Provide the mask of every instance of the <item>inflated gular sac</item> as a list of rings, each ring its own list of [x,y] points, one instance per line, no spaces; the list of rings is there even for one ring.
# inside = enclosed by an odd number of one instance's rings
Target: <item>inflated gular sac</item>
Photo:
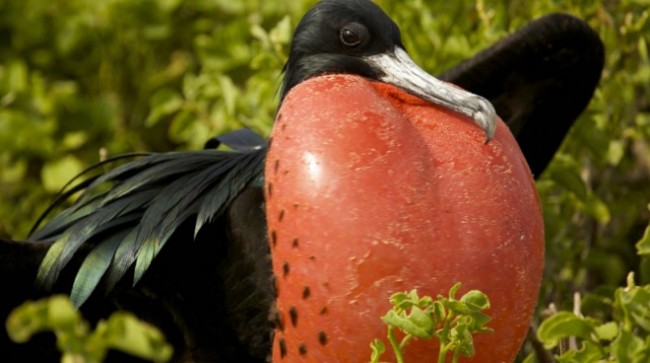
[[[396,292],[417,289],[420,296],[445,294],[456,281],[463,284],[459,294],[477,288],[490,296],[493,333],[475,335],[476,356],[464,362],[512,362],[524,339],[537,298],[542,274],[544,245],[541,210],[533,178],[513,136],[500,119],[493,139],[486,144],[484,132],[470,119],[423,101],[393,86],[350,75],[333,75],[314,78],[295,87],[287,96],[276,119],[265,171],[266,208],[277,293],[277,326],[273,346],[273,362],[366,362],[370,356],[369,343],[375,338],[384,338],[387,330],[380,318],[390,309],[389,296]],[[416,341],[407,346],[405,362],[428,362],[437,359],[437,347],[434,342]]]

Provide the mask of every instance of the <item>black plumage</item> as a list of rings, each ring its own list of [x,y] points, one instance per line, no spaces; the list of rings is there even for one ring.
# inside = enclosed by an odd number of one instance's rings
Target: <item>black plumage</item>
[[[266,146],[263,140],[246,130],[210,140],[207,150],[138,155],[136,159],[104,173],[105,162],[83,174],[88,176],[62,196],[84,191],[77,202],[34,232],[27,243],[8,241],[0,242],[0,287],[12,293],[0,303],[2,316],[22,301],[56,292],[68,292],[90,320],[100,319],[116,309],[130,310],[161,328],[175,348],[175,361],[264,362],[270,350],[274,293],[263,203],[262,181]],[[443,73],[441,78],[487,98],[512,129],[535,175],[542,173],[572,123],[587,104],[600,77],[603,61],[603,48],[598,36],[579,19],[557,14],[541,18],[474,57]],[[364,58],[403,47],[397,26],[367,0],[330,0],[319,3],[298,25],[287,64],[280,99],[297,83],[324,73],[352,73],[378,80],[384,71]],[[52,338],[43,335],[25,346],[12,345],[4,334],[0,339],[3,362],[56,359]],[[221,141],[231,146],[232,152],[212,149]],[[348,26],[356,37],[342,34]]]

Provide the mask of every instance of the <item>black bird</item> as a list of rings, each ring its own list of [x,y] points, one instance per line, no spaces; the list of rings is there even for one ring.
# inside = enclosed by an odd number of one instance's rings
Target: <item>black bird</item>
[[[129,158],[119,156],[90,168],[81,181],[62,194],[54,205],[82,190],[84,196],[30,235],[28,242],[0,241],[0,287],[6,292],[0,303],[0,316],[6,317],[10,309],[25,300],[58,292],[71,293],[73,300],[91,322],[103,318],[116,309],[128,310],[161,328],[175,348],[174,361],[263,362],[270,353],[273,324],[268,317],[274,297],[262,188],[263,168],[266,149],[265,140],[245,130],[216,138],[210,145],[225,143],[235,151],[210,150],[148,154],[103,173],[103,166]],[[571,125],[590,100],[603,68],[603,47],[598,35],[579,19],[555,13],[535,21],[472,58],[441,74],[439,78],[487,98],[513,131],[535,176],[545,169]],[[308,12],[295,31],[279,102],[294,86],[309,78],[328,73],[350,73],[385,82],[394,83],[422,97],[444,103],[402,81],[397,66],[387,70],[384,60],[391,57],[408,64],[397,26],[375,5],[368,0],[323,0]],[[0,352],[3,362],[58,360],[51,335],[42,334],[26,345],[13,345],[4,334],[0,337]],[[483,107],[479,97],[468,104],[446,104],[469,115],[475,107]],[[474,117],[490,136],[490,122],[480,120],[482,113]],[[342,24],[336,19],[353,19]]]

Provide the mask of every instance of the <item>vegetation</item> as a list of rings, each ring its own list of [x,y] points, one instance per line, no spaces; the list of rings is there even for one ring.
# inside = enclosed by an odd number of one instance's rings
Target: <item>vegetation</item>
[[[494,331],[485,325],[492,319],[482,311],[490,308],[490,302],[485,294],[476,290],[472,290],[464,294],[460,299],[456,299],[455,295],[461,287],[461,283],[457,283],[451,287],[448,298],[440,295],[434,301],[430,296],[419,297],[416,290],[405,292],[396,293],[391,296],[390,301],[393,306],[382,319],[387,326],[387,338],[398,363],[404,363],[403,351],[413,338],[428,340],[435,338],[439,347],[437,362],[444,363],[450,355],[453,363],[458,363],[461,356],[470,357],[476,354],[473,341],[473,335],[477,333],[489,333]],[[371,344],[371,363],[379,363],[379,359],[386,350],[383,340],[375,339]],[[395,331],[400,331],[403,336],[399,343]]]
[[[45,331],[52,331],[57,337],[57,346],[62,353],[61,363],[99,363],[103,361],[110,349],[118,350],[140,358],[158,362],[167,362],[172,356],[173,350],[158,329],[138,319],[130,313],[122,312],[115,312],[105,321],[100,321],[92,332],[87,322],[83,320],[79,313],[66,296],[57,295],[35,302],[29,301],[14,310],[6,322],[7,330],[11,339],[19,344],[28,341],[34,334]]]
[[[636,286],[633,273],[629,273],[627,287],[621,287],[617,289],[612,300],[608,302],[614,321],[604,322],[597,318],[585,317],[580,313],[560,312],[545,320],[540,327],[538,335],[546,348],[554,348],[560,346],[557,361],[561,363],[592,363],[608,361],[637,363],[648,362],[650,358],[650,340],[648,334],[650,330],[648,311],[650,304],[650,285]],[[576,340],[580,341],[579,347]]]
[[[199,148],[211,136],[244,126],[268,134],[277,102],[277,91],[293,28],[313,1],[272,2],[256,0],[182,0],[70,0],[66,1],[0,0],[0,235],[25,238],[33,222],[67,180],[87,166],[108,155],[134,151],[162,151]],[[588,323],[597,333],[579,336],[587,349],[594,340],[615,341],[632,325],[617,297],[630,289],[645,291],[650,280],[650,261],[644,248],[638,256],[634,243],[642,239],[650,217],[650,64],[648,53],[650,38],[649,0],[574,0],[427,2],[421,0],[377,1],[382,7],[400,26],[408,49],[417,63],[434,74],[479,51],[530,20],[551,12],[568,12],[586,20],[601,36],[606,46],[606,68],[598,91],[538,184],[544,210],[547,244],[546,275],[541,294],[536,327],[551,303],[560,310],[569,309],[602,322],[614,321],[618,331],[614,338],[611,325]],[[540,360],[547,354],[540,342],[533,340],[524,348]],[[632,270],[640,287],[629,287],[626,277]],[[582,298],[574,310],[574,292]],[[546,348],[554,347],[545,337]],[[645,333],[637,337],[647,343]]]

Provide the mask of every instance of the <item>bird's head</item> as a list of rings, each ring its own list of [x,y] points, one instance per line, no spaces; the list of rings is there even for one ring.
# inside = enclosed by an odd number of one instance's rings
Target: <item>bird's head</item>
[[[467,116],[474,120],[484,131],[488,140],[493,136],[496,126],[496,113],[492,105],[484,98],[438,80],[417,66],[408,55],[402,42],[399,28],[377,5],[368,0],[323,0],[312,8],[301,20],[295,32],[290,51],[289,58],[284,68],[285,75],[280,97],[282,102],[289,91],[299,83],[310,78],[326,74],[355,74],[369,79],[394,85],[420,98]]]

